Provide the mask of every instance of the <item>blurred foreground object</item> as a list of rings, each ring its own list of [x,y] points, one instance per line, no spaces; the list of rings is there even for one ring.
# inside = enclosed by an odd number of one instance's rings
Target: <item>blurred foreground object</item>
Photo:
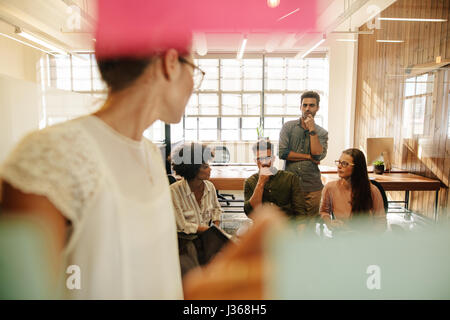
[[[188,47],[193,32],[240,33],[246,34],[251,32],[260,33],[288,32],[299,33],[314,30],[317,16],[316,12],[317,0],[284,0],[274,8],[268,7],[266,1],[256,0],[230,0],[222,1],[200,0],[185,1],[173,0],[158,1],[154,0],[98,0],[98,24],[96,38],[96,56],[104,58],[123,56],[144,56],[150,53],[160,52],[172,48],[183,51]]]
[[[32,218],[6,216],[3,212],[0,216],[0,300],[31,299],[56,299],[61,298],[60,291],[55,288],[56,280],[60,278],[55,270],[53,263],[55,258],[50,239],[46,234],[46,230],[44,223]]]
[[[314,236],[299,237],[294,227],[272,235],[266,239],[266,259],[272,263],[272,272],[268,275],[265,295],[267,299],[436,299],[450,299],[450,252],[448,248],[450,244],[450,229],[448,225],[430,226],[419,231],[399,233],[391,232],[380,234],[365,232],[371,224],[360,221],[361,227],[358,232],[343,233],[331,239]]]
[[[188,273],[184,279],[184,292],[186,300],[195,300],[199,299],[210,300],[260,299],[263,299],[263,283],[267,270],[267,266],[263,264],[263,239],[269,231],[280,227],[285,223],[286,219],[284,214],[273,206],[266,206],[262,205],[251,215],[254,220],[253,224],[248,231],[240,240],[238,244],[230,243],[204,268],[197,268]]]

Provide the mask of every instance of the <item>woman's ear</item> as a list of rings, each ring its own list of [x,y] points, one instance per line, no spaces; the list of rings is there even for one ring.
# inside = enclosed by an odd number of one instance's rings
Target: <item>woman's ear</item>
[[[175,76],[176,77],[179,72],[179,65],[178,56],[179,58],[178,52],[174,49],[170,49],[164,53],[162,63],[163,73],[168,81],[172,80]]]

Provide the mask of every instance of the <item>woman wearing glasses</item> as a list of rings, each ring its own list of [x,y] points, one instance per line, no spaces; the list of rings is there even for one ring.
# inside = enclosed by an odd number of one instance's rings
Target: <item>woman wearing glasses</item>
[[[384,208],[383,200],[379,190],[369,181],[365,156],[359,149],[346,149],[342,154],[339,160],[335,161],[338,168],[338,172],[339,180],[330,182],[326,184],[323,190],[321,207],[320,212],[322,218],[329,228],[333,230],[345,230],[350,228],[350,221],[357,217],[371,218],[378,229],[385,230],[386,226],[386,214]],[[365,219],[361,219],[363,223]]]
[[[35,132],[24,138],[4,164],[0,176],[3,181],[3,209],[13,212],[19,211],[36,219],[44,221],[56,250],[65,260],[64,267],[55,262],[55,270],[66,270],[66,265],[76,265],[81,272],[76,290],[65,290],[64,298],[99,299],[178,299],[183,297],[176,239],[176,226],[166,174],[160,152],[155,145],[143,138],[143,132],[158,119],[167,123],[178,123],[194,88],[199,87],[204,73],[193,64],[189,49],[168,49],[163,52],[149,53],[145,56],[97,57],[100,73],[108,88],[107,100],[101,109],[93,114],[79,118]]]

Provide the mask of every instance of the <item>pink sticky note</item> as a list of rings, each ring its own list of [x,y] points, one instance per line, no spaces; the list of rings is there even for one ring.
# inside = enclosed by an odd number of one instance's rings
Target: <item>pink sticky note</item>
[[[96,49],[98,57],[133,56],[140,56],[172,48],[182,51],[188,50],[193,32],[247,33],[258,32],[300,32],[314,29],[316,20],[316,0],[281,0],[278,6],[274,8],[268,6],[267,0],[121,0],[98,0],[98,24],[96,34]]]

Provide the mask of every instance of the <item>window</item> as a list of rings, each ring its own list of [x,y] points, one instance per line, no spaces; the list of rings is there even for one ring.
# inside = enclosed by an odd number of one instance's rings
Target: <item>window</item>
[[[93,53],[79,53],[72,55],[48,55],[43,58],[40,63],[40,69],[42,86],[45,94],[43,101],[43,113],[44,117],[42,127],[48,126],[90,113],[103,103],[106,98],[106,87],[101,79]],[[58,91],[47,88],[47,86],[62,90],[70,91],[82,94],[82,95],[63,96]]]
[[[183,119],[180,123],[171,125],[171,140],[177,142],[181,140],[192,141],[254,141],[258,138],[256,128],[262,126],[264,135],[275,141],[279,139],[279,131],[284,123],[299,118],[300,94],[308,89],[318,91],[321,97],[320,108],[316,116],[316,123],[327,128],[328,95],[328,58],[299,59],[280,57],[270,57],[256,56],[252,58],[238,60],[231,57],[224,56],[196,59],[195,62],[206,74],[201,87],[193,93],[187,105]],[[53,87],[85,94],[93,99],[98,107],[106,97],[106,88],[101,79],[93,53],[80,53],[75,55],[66,55],[48,56],[48,83]],[[59,113],[46,109],[46,124],[64,121],[81,114],[69,114],[63,110]],[[163,141],[165,133],[163,122],[157,122],[144,133],[149,138],[155,141]]]
[[[447,124],[448,129],[447,130],[447,136],[450,140],[450,107],[448,107],[448,111]],[[450,88],[449,91],[447,93],[447,100],[448,102],[446,103],[450,102]]]
[[[299,108],[300,104],[301,93],[305,91],[312,90],[318,92],[320,96],[320,107],[315,119],[317,124],[327,129],[328,99],[328,61],[326,58],[307,59],[282,58],[269,58],[265,58],[266,68],[266,81],[264,105],[264,117],[265,121],[264,128],[269,130],[269,137],[275,136],[275,131],[279,131],[283,123],[290,120],[298,117],[300,112]],[[274,122],[269,120],[272,117],[282,117],[281,121]],[[270,125],[265,124],[269,121]],[[289,117],[289,120],[284,119]]]
[[[427,114],[427,111],[432,102],[432,98],[434,78],[434,74],[432,73],[422,75],[406,79],[404,90],[405,94],[403,112],[403,124],[404,136],[410,138],[417,135],[424,135],[428,134],[428,129],[425,125],[426,123],[425,118]]]
[[[315,90],[321,95],[320,109],[316,116],[317,124],[327,128],[328,98],[328,60],[324,58],[317,58],[300,60],[292,58],[274,57],[261,57],[241,60],[229,58],[207,58],[197,59],[196,63],[207,73],[200,89],[193,94],[188,104],[185,114],[185,119],[197,119],[198,125],[187,125],[184,120],[184,132],[186,140],[191,140],[197,135],[198,140],[245,141],[253,141],[257,139],[257,129],[263,120],[264,135],[275,141],[279,139],[279,131],[284,123],[299,117],[300,98],[302,91]],[[211,128],[207,128],[206,123],[210,121]]]

